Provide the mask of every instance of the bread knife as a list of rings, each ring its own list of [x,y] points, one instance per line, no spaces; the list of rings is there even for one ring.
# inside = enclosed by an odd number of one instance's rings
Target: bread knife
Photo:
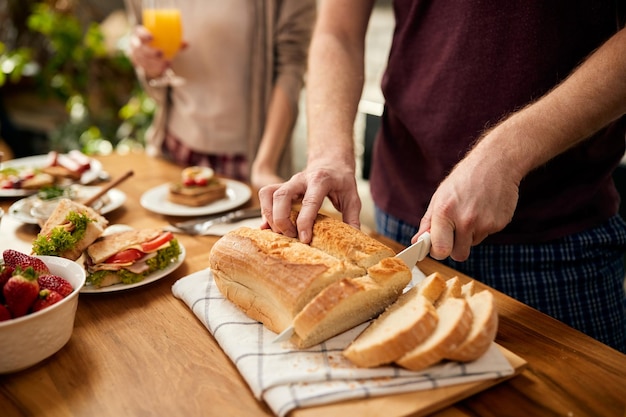
[[[430,251],[431,245],[431,240],[429,232],[424,232],[415,243],[398,253],[396,257],[402,259],[409,268],[413,268],[417,262],[422,261]]]
[[[396,257],[402,260],[409,268],[413,268],[417,262],[422,261],[430,251],[431,245],[430,232],[424,232],[419,238],[417,242],[406,248],[396,255]],[[272,343],[278,343],[290,339],[295,332],[294,326],[290,325],[273,339]]]

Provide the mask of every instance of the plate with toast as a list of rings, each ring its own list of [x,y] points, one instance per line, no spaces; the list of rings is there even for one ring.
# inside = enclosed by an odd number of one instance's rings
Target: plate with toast
[[[141,206],[150,211],[160,214],[174,216],[199,216],[219,213],[234,209],[248,202],[252,195],[250,187],[244,183],[230,179],[220,178],[220,182],[224,185],[223,196],[207,203],[203,203],[198,205],[193,205],[189,198],[182,200],[190,195],[177,194],[175,198],[172,198],[172,189],[180,186],[176,183],[167,183],[153,188],[142,194],[140,201]]]
[[[18,197],[31,195],[43,188],[53,185],[88,184],[96,181],[103,172],[102,164],[97,160],[89,157],[74,149],[66,154],[62,154],[52,151],[47,154],[14,159],[1,162],[0,167],[0,197]]]

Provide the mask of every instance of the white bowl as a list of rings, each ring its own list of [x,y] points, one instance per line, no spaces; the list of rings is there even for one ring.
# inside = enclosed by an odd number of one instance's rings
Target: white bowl
[[[23,316],[18,318],[0,322],[0,373],[6,373],[18,371],[34,365],[51,356],[61,349],[70,339],[73,331],[74,321],[78,303],[79,292],[85,283],[86,275],[84,268],[77,263],[67,259],[53,256],[38,256],[48,267],[51,273],[62,277],[69,281],[75,290],[62,300],[40,311]]]

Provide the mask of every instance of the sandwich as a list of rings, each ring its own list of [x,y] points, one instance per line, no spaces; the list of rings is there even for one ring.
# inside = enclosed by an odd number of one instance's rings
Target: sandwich
[[[176,182],[171,183],[169,187],[168,200],[174,203],[189,206],[203,206],[226,197],[226,184],[214,175],[214,171],[211,168],[205,167],[194,166],[186,168],[182,171],[180,180]]]
[[[131,284],[142,281],[147,275],[166,268],[178,259],[181,254],[181,248],[171,232],[164,232],[160,229],[132,229],[102,236],[85,250],[85,259],[84,263],[87,274],[86,282],[96,288],[109,286],[120,283]]]
[[[63,257],[75,261],[82,255],[83,251],[101,235],[108,224],[108,220],[98,213],[92,208],[63,197],[59,202],[49,217],[45,222],[33,243],[32,252],[37,255],[46,255]]]

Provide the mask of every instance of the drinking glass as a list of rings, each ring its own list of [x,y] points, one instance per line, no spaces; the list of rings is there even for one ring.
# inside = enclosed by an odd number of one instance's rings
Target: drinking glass
[[[176,0],[142,0],[142,24],[152,35],[153,39],[151,43],[152,47],[159,49],[163,52],[165,58],[170,61],[174,58],[180,49],[183,39],[183,34],[181,12]],[[174,86],[184,84],[184,79],[176,75],[169,66],[159,78],[152,79],[148,82],[152,86]]]

